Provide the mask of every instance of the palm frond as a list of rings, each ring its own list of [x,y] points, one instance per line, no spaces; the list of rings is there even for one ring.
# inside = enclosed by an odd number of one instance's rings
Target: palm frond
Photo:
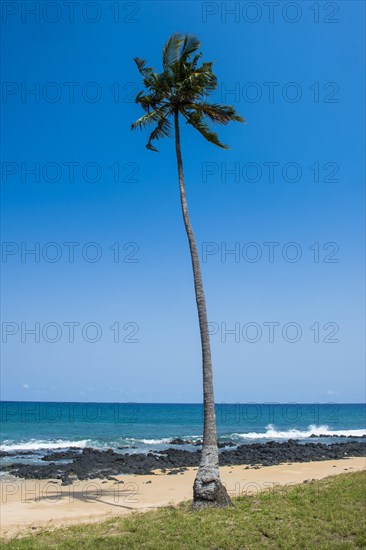
[[[190,35],[186,34],[185,36],[180,54],[180,60],[184,62],[196,51],[197,51],[201,44],[198,38],[194,35]]]
[[[155,109],[156,103],[155,103],[150,95],[144,95],[144,91],[140,91],[137,95],[135,99],[135,103],[139,103],[146,112],[150,112],[151,109]]]
[[[187,70],[182,80],[179,84],[179,91],[186,100],[190,98],[194,101],[194,98],[199,98],[207,96],[217,88],[217,79],[212,70],[212,63],[205,63],[201,67],[194,70]]]
[[[212,131],[208,125],[203,119],[200,115],[194,112],[190,113],[184,110],[183,109],[182,113],[185,117],[188,123],[194,127],[206,140],[212,143],[221,148],[225,149],[229,149],[228,146],[220,142],[217,133]]]
[[[196,54],[192,60],[192,67],[194,68],[196,67],[198,62],[201,58],[202,57],[202,53],[201,52],[197,54]]]
[[[157,153],[159,150],[152,145],[152,141],[164,138],[164,137],[168,137],[171,135],[172,123],[167,119],[169,118],[165,117],[160,119],[156,127],[150,135],[146,148]]]
[[[175,64],[179,58],[179,51],[183,42],[183,38],[181,34],[175,32],[169,39],[163,48],[162,58],[163,60],[163,66],[166,71],[170,66]]]
[[[134,60],[137,66],[138,70],[143,77],[153,69],[146,67],[146,60],[140,59],[142,58],[135,57]]]
[[[142,129],[156,122],[159,122],[163,116],[163,114],[160,109],[156,109],[144,115],[131,125],[131,130],[139,129],[143,130]]]
[[[138,69],[139,73],[141,74],[143,78],[143,82],[147,89],[148,88],[154,88],[156,80],[157,75],[151,67],[146,67],[146,60],[140,59],[142,58],[135,57],[134,60]]]
[[[246,120],[240,116],[235,110],[232,106],[228,106],[219,104],[212,104],[205,102],[190,104],[189,107],[202,116],[206,116],[214,123],[225,125],[232,121],[244,122]]]

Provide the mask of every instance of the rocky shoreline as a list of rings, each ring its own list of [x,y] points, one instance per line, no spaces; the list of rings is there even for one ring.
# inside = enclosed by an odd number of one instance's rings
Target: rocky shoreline
[[[104,479],[113,479],[113,476],[123,474],[153,474],[155,470],[161,470],[169,474],[181,473],[189,467],[198,467],[202,450],[188,451],[172,447],[162,451],[153,451],[146,454],[138,453],[130,454],[126,452],[122,454],[109,449],[105,451],[89,448],[70,448],[69,450],[44,454],[40,459],[47,464],[32,464],[14,463],[1,466],[1,471],[26,479],[52,479],[61,480],[62,484],[67,485],[78,479],[82,480],[99,478]],[[366,441],[351,441],[330,444],[316,443],[301,443],[297,440],[289,440],[282,443],[271,441],[265,443],[243,444],[231,449],[226,448],[234,445],[230,442],[220,443],[220,466],[245,465],[249,468],[256,468],[284,463],[342,459],[350,457],[361,457],[366,456]],[[3,457],[18,457],[30,452],[19,452],[15,454],[2,452]],[[171,444],[178,446],[188,442],[182,440],[172,440]]]

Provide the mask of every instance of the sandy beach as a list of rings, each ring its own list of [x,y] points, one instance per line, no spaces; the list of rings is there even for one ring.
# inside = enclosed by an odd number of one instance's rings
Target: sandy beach
[[[139,475],[117,476],[112,480],[100,480],[76,481],[71,485],[61,485],[61,482],[53,480],[24,480],[10,476],[4,476],[1,481],[1,536],[7,537],[34,532],[43,528],[53,528],[65,525],[98,521],[115,515],[126,514],[136,511],[145,511],[162,506],[173,505],[192,498],[192,486],[197,468],[189,468],[186,472],[176,475],[157,472],[153,475]],[[221,468],[222,479],[232,497],[264,491],[273,491],[275,486],[286,486],[314,479],[319,479],[340,473],[358,471],[366,469],[366,458],[357,457],[347,459],[285,464],[265,467],[227,466]]]

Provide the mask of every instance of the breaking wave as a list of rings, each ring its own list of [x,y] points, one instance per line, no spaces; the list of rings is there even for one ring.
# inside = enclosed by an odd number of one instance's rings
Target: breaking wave
[[[80,440],[76,441],[62,440],[49,441],[35,440],[34,439],[26,442],[12,443],[5,441],[0,447],[0,451],[10,452],[13,451],[32,451],[45,450],[62,449],[66,449],[70,447],[76,447],[83,448],[90,444],[90,440]]]
[[[336,430],[332,430],[326,425],[317,426],[315,425],[309,425],[307,430],[290,429],[285,431],[279,430],[272,424],[268,424],[266,427],[266,432],[233,433],[230,437],[242,439],[304,439],[309,438],[312,436],[329,436],[338,437],[342,436],[361,437],[366,434],[366,430],[364,429],[345,430],[341,429]]]

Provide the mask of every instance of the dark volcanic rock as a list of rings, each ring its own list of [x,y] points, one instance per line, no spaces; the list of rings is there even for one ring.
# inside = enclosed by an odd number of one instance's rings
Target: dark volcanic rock
[[[182,449],[172,448],[157,452],[150,452],[146,454],[126,454],[117,453],[110,449],[103,451],[90,448],[52,453],[41,458],[49,464],[40,465],[16,463],[4,466],[1,469],[21,478],[32,479],[61,479],[63,485],[73,483],[71,478],[83,480],[97,478],[107,479],[120,474],[150,474],[157,469],[174,473],[180,473],[188,467],[197,467],[200,461],[201,449],[191,452]],[[320,460],[338,459],[354,456],[366,456],[366,443],[359,441],[349,441],[327,445],[323,443],[300,443],[296,440],[290,440],[282,443],[271,441],[264,443],[244,444],[232,449],[222,450],[219,456],[221,465],[238,465],[247,464],[253,466],[264,465],[268,466],[282,463],[305,462]],[[73,461],[68,463],[57,463],[66,458]]]
[[[346,436],[345,434],[341,434],[337,436],[336,436],[329,434],[318,434],[320,435],[312,434],[311,433],[310,438],[330,438],[335,437],[347,439],[365,439],[366,437],[366,432],[365,434],[356,436],[357,435],[350,435]]]
[[[21,456],[34,455],[35,453],[35,451],[0,451],[0,457],[14,456]]]
[[[71,449],[67,451],[53,452],[48,454],[42,457],[41,460],[46,461],[58,461],[68,459],[72,459],[80,455],[81,451],[81,449]]]

